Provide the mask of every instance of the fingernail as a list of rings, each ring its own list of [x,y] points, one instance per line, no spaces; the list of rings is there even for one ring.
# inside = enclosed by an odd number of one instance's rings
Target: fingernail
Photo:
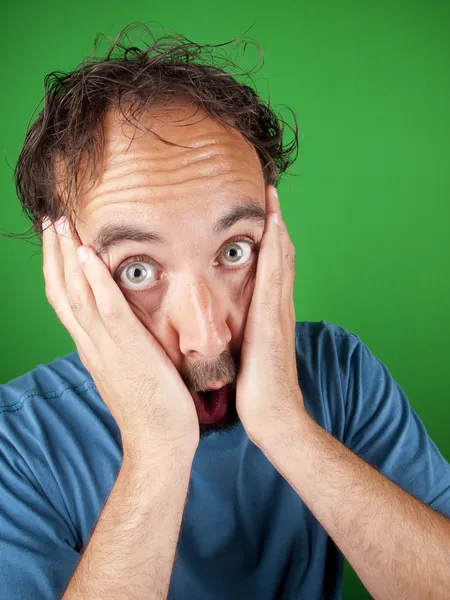
[[[275,213],[272,213],[272,219],[275,224],[278,224],[279,222],[279,214],[277,212],[273,212]]]
[[[63,234],[65,231],[66,219],[65,217],[61,217],[57,222],[56,220],[55,227],[56,229],[59,234]]]
[[[45,216],[42,221],[42,230],[47,229],[51,224],[51,220],[46,216]]]

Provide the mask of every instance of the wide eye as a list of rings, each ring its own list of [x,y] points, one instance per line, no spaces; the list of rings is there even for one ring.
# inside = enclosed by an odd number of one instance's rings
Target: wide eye
[[[227,264],[236,264],[241,265],[246,263],[250,257],[252,253],[253,245],[251,242],[243,240],[235,240],[235,241],[227,245],[223,250],[221,254],[224,257]]]
[[[142,260],[137,257],[119,269],[117,277],[125,286],[131,289],[135,288],[139,289],[144,287],[148,284],[154,283],[157,270],[154,265],[146,260]]]

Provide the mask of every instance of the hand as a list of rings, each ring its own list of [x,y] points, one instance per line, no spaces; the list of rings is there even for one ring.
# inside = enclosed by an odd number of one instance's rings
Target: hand
[[[258,445],[273,432],[277,425],[284,427],[292,426],[304,412],[303,397],[299,386],[296,361],[295,334],[296,319],[293,298],[293,290],[295,275],[295,250],[281,216],[276,190],[273,186],[266,186],[266,212],[267,218],[259,252],[255,286],[247,317],[241,350],[240,365],[236,386],[236,409],[249,438]],[[278,214],[279,224],[272,219],[274,214]]]
[[[199,424],[194,401],[176,368],[159,343],[134,314],[105,264],[88,245],[84,247],[88,252],[88,260],[81,266],[76,250],[83,244],[67,220],[64,233],[57,234],[48,220],[43,223],[43,268],[47,298],[75,343],[82,362],[91,375],[101,396],[117,423],[121,432],[124,451],[157,451],[178,446],[195,450],[199,441]]]

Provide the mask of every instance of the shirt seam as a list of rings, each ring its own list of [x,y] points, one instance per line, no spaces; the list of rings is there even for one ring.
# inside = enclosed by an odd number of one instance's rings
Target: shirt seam
[[[0,408],[0,414],[7,413],[16,412],[20,410],[28,399],[30,399],[36,396],[46,399],[52,399],[63,395],[66,390],[71,389],[74,391],[85,391],[94,388],[95,384],[91,378],[87,377],[82,383],[72,387],[69,383],[62,383],[59,387],[49,391],[42,392],[37,389],[32,388],[23,391],[16,402],[10,405]]]

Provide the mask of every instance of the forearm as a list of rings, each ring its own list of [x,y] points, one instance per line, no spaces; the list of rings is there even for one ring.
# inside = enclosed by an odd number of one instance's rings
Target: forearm
[[[258,444],[271,462],[295,490],[340,549],[373,597],[379,600],[406,599],[410,600],[447,599],[450,588],[450,520],[427,507],[390,481],[321,428],[309,415],[303,415],[298,422],[276,435],[273,430],[268,442]]]
[[[157,600],[167,598],[173,565],[189,483],[193,456],[173,452],[148,461],[124,458],[118,477],[75,572],[64,595],[62,600],[131,600],[146,599]]]

